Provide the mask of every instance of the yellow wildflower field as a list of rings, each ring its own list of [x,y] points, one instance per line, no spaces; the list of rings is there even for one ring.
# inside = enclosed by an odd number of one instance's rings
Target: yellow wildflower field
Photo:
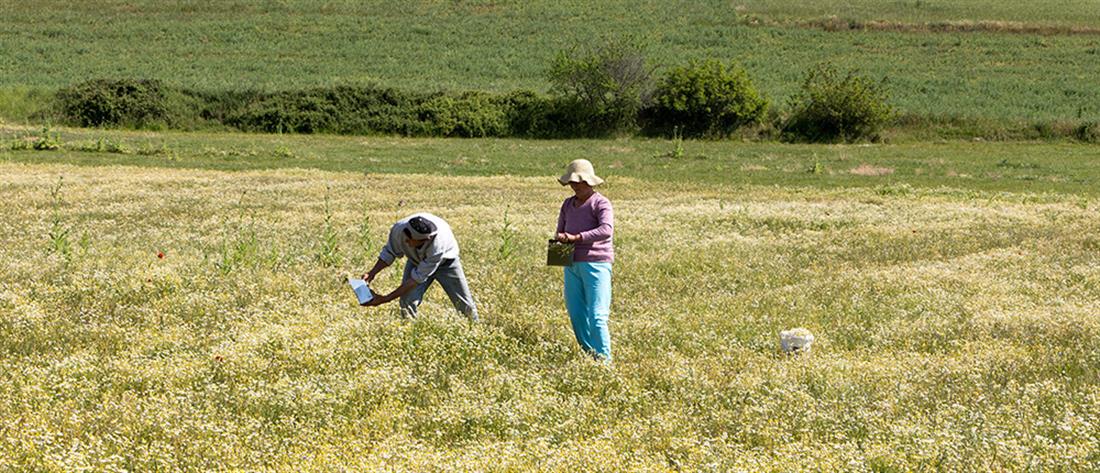
[[[1100,202],[1072,195],[923,190],[900,185],[853,189],[658,183],[618,176],[603,189],[616,210],[612,336],[614,367],[591,362],[576,348],[562,301],[561,269],[545,267],[545,244],[568,190],[547,177],[460,177],[284,170],[238,172],[0,163],[0,471],[339,470],[450,471],[911,471],[1096,471],[1100,458]],[[416,211],[435,212],[453,225],[482,322],[473,326],[453,311],[441,289],[430,289],[418,320],[401,320],[395,306],[360,309],[342,278],[367,271],[394,220]],[[779,353],[779,331],[802,326],[816,335],[812,352],[792,357]],[[381,291],[397,286],[400,267],[390,268],[374,285]]]

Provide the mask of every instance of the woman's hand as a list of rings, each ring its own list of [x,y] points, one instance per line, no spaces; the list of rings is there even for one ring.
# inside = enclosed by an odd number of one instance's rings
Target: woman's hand
[[[562,233],[558,233],[556,237],[558,241],[565,243],[573,243],[577,242],[581,239],[579,234]]]

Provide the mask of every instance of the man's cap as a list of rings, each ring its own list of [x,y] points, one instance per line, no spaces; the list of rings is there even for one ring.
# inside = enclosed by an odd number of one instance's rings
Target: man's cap
[[[408,222],[407,228],[410,237],[416,240],[425,240],[435,236],[438,230],[437,226],[429,220],[420,216],[411,218]]]

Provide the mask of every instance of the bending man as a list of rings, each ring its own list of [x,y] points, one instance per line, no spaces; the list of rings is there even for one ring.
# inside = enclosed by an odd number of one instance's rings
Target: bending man
[[[417,317],[417,310],[426,291],[433,281],[438,281],[458,311],[473,321],[478,321],[477,310],[461,265],[458,244],[449,225],[441,218],[428,213],[417,213],[399,221],[391,227],[387,243],[380,252],[377,263],[363,278],[369,283],[383,269],[389,266],[399,257],[407,257],[401,285],[388,295],[377,295],[366,306],[378,306],[399,298],[402,316],[412,318]]]

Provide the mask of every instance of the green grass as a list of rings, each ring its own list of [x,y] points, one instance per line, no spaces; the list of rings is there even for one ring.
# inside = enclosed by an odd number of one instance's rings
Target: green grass
[[[0,471],[121,470],[680,471],[1094,471],[1100,464],[1099,422],[1100,252],[1095,153],[1084,145],[970,144],[823,147],[687,142],[684,159],[656,158],[672,146],[660,141],[430,140],[297,136],[130,133],[64,130],[60,151],[0,151],[0,459]],[[543,267],[543,246],[567,190],[554,181],[563,164],[580,155],[594,160],[616,209],[616,256],[611,326],[616,364],[612,370],[590,361],[577,350],[561,300],[560,270]],[[438,213],[453,223],[483,322],[473,327],[451,311],[441,290],[429,291],[420,321],[401,322],[394,308],[357,308],[339,277],[367,269],[393,220],[420,209]],[[778,354],[778,331],[802,325],[818,336],[812,354],[792,358]],[[375,286],[395,288],[399,272],[390,268]],[[500,247],[505,231],[516,246],[507,257]],[[339,236],[333,252],[327,230]]]
[[[53,92],[48,89],[29,87],[15,86],[7,88],[0,89],[0,124],[4,124],[4,120],[9,120],[15,123],[30,123],[42,120],[39,115],[48,110],[53,99]]]
[[[1048,36],[984,33],[929,34],[846,31],[834,32],[792,27],[754,27],[743,23],[743,14],[728,2],[499,2],[418,3],[298,1],[258,5],[248,2],[166,4],[152,1],[124,2],[98,0],[89,2],[5,3],[4,21],[17,27],[0,30],[0,47],[7,59],[0,64],[0,87],[62,87],[90,77],[160,78],[178,85],[208,90],[248,88],[287,89],[339,83],[373,82],[416,89],[546,90],[545,70],[555,53],[574,44],[598,42],[601,37],[635,36],[648,43],[651,60],[658,66],[678,65],[692,58],[736,59],[745,65],[759,87],[780,105],[794,92],[809,68],[825,60],[889,81],[887,87],[900,111],[927,116],[962,116],[1004,120],[1100,120],[1100,90],[1092,79],[1100,75],[1100,36]],[[1009,7],[971,2],[966,9],[946,9],[945,18],[985,9],[989,19],[1009,18],[1002,11],[1025,17],[1040,8],[1020,3]],[[1063,15],[1094,26],[1099,23],[1082,2],[1065,9],[1041,8],[1050,15]],[[906,7],[883,1],[863,16],[892,18]],[[775,11],[774,4],[760,5],[762,12]]]
[[[928,23],[958,21],[1016,22],[1045,25],[1093,27],[1100,26],[1100,11],[1091,0],[1058,0],[1039,2],[980,0],[822,0],[811,2],[790,2],[778,0],[738,0],[733,2],[736,9],[744,13],[770,18],[790,20],[815,19],[830,16],[855,20],[876,20],[915,23]]]

